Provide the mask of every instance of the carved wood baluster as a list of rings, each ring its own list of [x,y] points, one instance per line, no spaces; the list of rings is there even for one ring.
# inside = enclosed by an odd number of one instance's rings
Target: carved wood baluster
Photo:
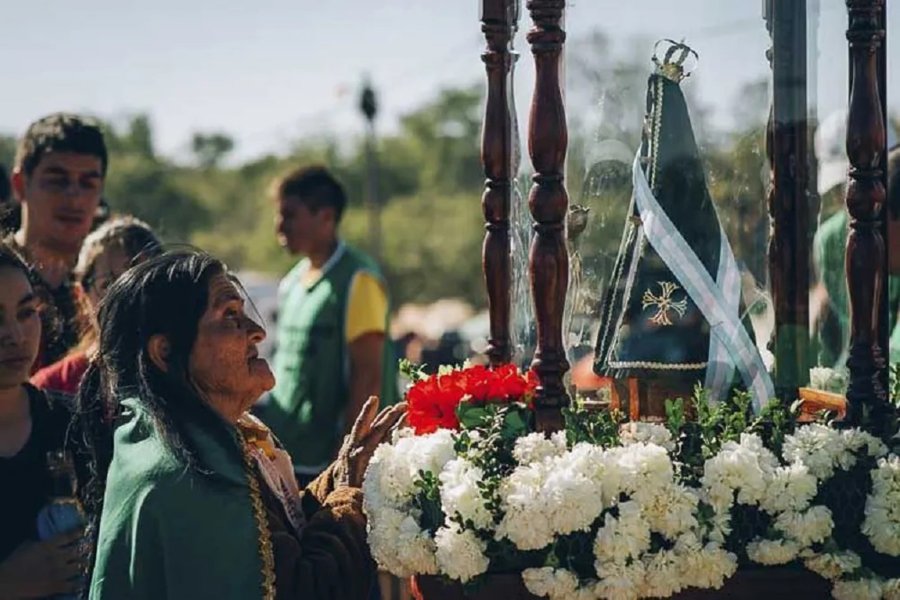
[[[880,15],[879,26],[884,32],[880,46],[877,52],[877,59],[879,94],[885,128],[885,137],[886,144],[891,142],[888,136],[890,124],[887,113],[887,56],[886,49],[888,42],[887,27],[886,0],[880,7]],[[890,353],[890,326],[891,318],[888,280],[890,276],[889,269],[885,272],[885,279],[881,289],[881,303],[879,317],[879,325],[877,329],[879,346],[889,363]],[[890,241],[888,237],[888,210],[885,204],[882,215],[880,232],[885,245],[885,252],[889,254]],[[887,153],[890,149],[888,146],[882,156],[879,167],[882,172],[882,183],[885,187],[886,199],[889,194],[887,187]],[[889,375],[885,369],[882,384],[889,390]]]
[[[511,51],[511,43],[516,30],[518,17],[518,0],[482,0],[482,28],[488,47],[482,55],[487,74],[487,96],[482,136],[481,156],[487,183],[482,198],[482,208],[486,222],[482,256],[483,269],[488,298],[490,325],[490,338],[487,353],[493,367],[511,360],[510,324],[511,302],[510,215],[514,173],[513,157],[515,150],[513,146],[515,122],[510,105],[511,99],[510,89],[512,68],[516,58]]]
[[[766,146],[771,175],[767,199],[771,225],[768,254],[771,289],[775,313],[776,328],[773,334],[772,347],[775,358],[775,379],[776,395],[789,402],[796,400],[798,387],[808,384],[809,354],[809,281],[810,239],[809,226],[807,98],[806,83],[806,0],[782,2],[770,0],[767,6],[767,24],[773,41],[768,53],[773,75],[773,99],[767,127]]]
[[[851,328],[849,358],[850,380],[847,394],[848,406],[847,420],[859,424],[866,404],[873,414],[871,422],[876,425],[887,423],[880,417],[888,409],[886,384],[887,380],[885,350],[880,347],[878,328],[887,324],[881,322],[882,287],[885,280],[885,246],[881,231],[881,216],[885,195],[882,169],[886,140],[886,126],[880,98],[878,68],[879,49],[885,34],[882,24],[884,0],[846,0],[850,20],[846,38],[849,42],[851,79],[846,149],[851,167],[845,201],[851,218],[846,251],[846,271],[849,291]]]
[[[564,239],[564,224],[568,203],[567,193],[563,183],[563,170],[567,147],[567,129],[564,105],[560,85],[560,61],[566,33],[560,27],[566,0],[528,0],[527,5],[534,25],[527,36],[536,64],[536,78],[529,123],[528,151],[535,173],[529,196],[529,207],[535,222],[535,232],[530,251],[530,272],[537,327],[537,344],[532,365],[540,380],[535,403],[537,429],[544,431],[553,431],[563,428],[561,409],[570,401],[561,379],[569,367],[565,355],[562,338],[562,320],[568,281],[568,257]]]

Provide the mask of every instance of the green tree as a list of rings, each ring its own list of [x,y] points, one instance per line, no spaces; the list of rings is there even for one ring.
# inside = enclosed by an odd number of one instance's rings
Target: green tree
[[[161,235],[170,242],[187,242],[194,231],[208,225],[209,215],[197,198],[189,193],[178,177],[179,173],[169,164],[154,160],[149,160],[139,155],[121,155],[115,157],[106,181],[105,194],[114,212],[133,215],[147,222]]]
[[[150,159],[155,159],[155,150],[153,140],[152,123],[149,117],[143,113],[131,116],[123,127],[117,127],[111,123],[103,123],[104,136],[108,150],[111,155],[134,154]]]
[[[234,140],[226,134],[217,132],[208,134],[200,133],[195,133],[192,138],[191,144],[192,150],[201,168],[206,169],[217,167],[220,163],[234,148]]]
[[[0,164],[4,165],[8,172],[12,170],[16,149],[16,139],[12,136],[0,135]]]
[[[110,154],[110,167],[105,186],[104,194],[114,212],[133,215],[148,222],[158,233],[171,242],[187,242],[194,231],[206,227],[208,220],[208,212],[198,197],[190,192],[190,185],[185,184],[185,179],[191,180],[203,176],[181,168],[156,155],[153,140],[153,130],[151,120],[145,115],[134,115],[124,126],[118,127],[109,123],[104,124],[104,133]]]

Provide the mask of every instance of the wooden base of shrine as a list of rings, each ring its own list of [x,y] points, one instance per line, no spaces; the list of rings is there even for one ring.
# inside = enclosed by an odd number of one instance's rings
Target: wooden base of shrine
[[[492,600],[496,599],[509,600],[534,600],[539,598],[528,592],[519,573],[502,573],[488,575],[484,584],[466,595],[463,586],[457,582],[449,583],[440,577],[432,576],[415,576],[411,578],[410,589],[415,600]]]
[[[610,394],[611,399],[610,408],[616,408],[623,412],[631,421],[664,419],[666,415],[665,406],[665,400],[681,398],[688,404],[687,408],[690,413],[689,401],[692,397],[696,382],[692,380],[659,380],[631,377],[626,379],[611,378],[608,380],[611,387]]]
[[[719,590],[689,589],[671,597],[676,600],[760,600],[823,600],[831,597],[831,583],[813,573],[800,568],[782,567],[769,567],[740,570]],[[433,576],[414,576],[410,585],[413,597],[417,600],[536,600],[539,598],[527,591],[519,573],[502,573],[488,576],[484,584],[467,595],[460,583],[447,584],[443,579]]]

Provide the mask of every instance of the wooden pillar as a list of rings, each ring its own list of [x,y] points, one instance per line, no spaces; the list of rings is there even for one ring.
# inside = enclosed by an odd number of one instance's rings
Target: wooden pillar
[[[886,71],[888,38],[886,25],[887,21],[886,0],[880,7],[880,13],[879,26],[884,32],[877,56],[879,95],[885,128],[886,145],[888,141],[888,129],[891,125],[888,119],[887,104],[887,75]],[[879,345],[889,363],[890,352],[889,341],[891,332],[889,328],[891,319],[890,308],[889,287],[887,283],[889,275],[886,271],[880,301],[879,324],[877,328]],[[888,258],[890,241],[888,237],[888,209],[886,205],[883,210],[880,229],[886,252],[885,262]],[[880,167],[882,174],[882,183],[885,187],[887,198],[887,161],[890,148],[886,147],[886,152],[881,156]],[[882,384],[889,390],[889,380],[888,371],[885,370]]]
[[[767,199],[771,225],[768,254],[769,271],[776,323],[771,346],[775,357],[775,386],[778,397],[791,403],[797,396],[797,388],[808,384],[809,358],[810,200],[808,193],[808,159],[806,29],[806,0],[777,1],[769,0],[767,7],[767,20],[772,40],[769,56],[773,75],[773,99],[767,127],[767,152],[770,164],[771,176]]]
[[[567,146],[567,126],[560,84],[560,69],[561,55],[566,36],[560,25],[566,0],[528,0],[527,6],[534,24],[527,36],[536,64],[536,79],[529,120],[528,151],[535,172],[529,198],[529,207],[535,222],[535,232],[530,251],[530,273],[537,328],[537,344],[532,365],[540,380],[535,403],[537,429],[544,431],[553,431],[563,428],[561,409],[570,401],[561,379],[569,367],[565,354],[562,337],[562,320],[568,281],[568,258],[564,237],[564,222],[569,201],[562,179]]]
[[[511,44],[517,27],[518,13],[518,0],[482,0],[482,29],[488,45],[482,56],[487,71],[487,96],[482,137],[481,157],[487,185],[482,197],[482,207],[486,223],[486,232],[483,244],[482,261],[488,300],[490,323],[490,338],[487,352],[491,365],[496,366],[511,361],[510,321],[511,301],[510,213],[514,176],[513,161],[516,151],[513,147],[515,122],[511,105],[511,75],[515,57],[511,51]]]
[[[846,193],[846,203],[850,216],[850,227],[846,251],[846,271],[849,291],[851,328],[849,356],[848,421],[853,424],[859,423],[867,407],[873,424],[886,423],[881,417],[888,410],[886,349],[879,345],[879,327],[888,325],[881,322],[882,288],[885,282],[886,255],[881,223],[885,192],[883,167],[886,142],[886,126],[879,87],[879,50],[885,34],[883,27],[884,0],[846,0],[850,20],[846,38],[849,42],[851,79],[846,148],[850,166],[849,181]]]

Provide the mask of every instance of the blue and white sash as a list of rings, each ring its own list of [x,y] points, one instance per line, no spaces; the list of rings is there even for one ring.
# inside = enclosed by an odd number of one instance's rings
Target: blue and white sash
[[[774,395],[774,388],[770,377],[756,348],[739,319],[740,275],[731,248],[720,225],[720,251],[717,275],[714,281],[698,257],[671,221],[655,198],[640,164],[640,150],[633,163],[634,195],[646,239],[679,281],[706,319],[710,327],[710,348],[705,385],[709,391],[711,399],[720,399],[728,390],[735,367],[740,372],[743,382],[752,395],[753,407],[758,412]]]

